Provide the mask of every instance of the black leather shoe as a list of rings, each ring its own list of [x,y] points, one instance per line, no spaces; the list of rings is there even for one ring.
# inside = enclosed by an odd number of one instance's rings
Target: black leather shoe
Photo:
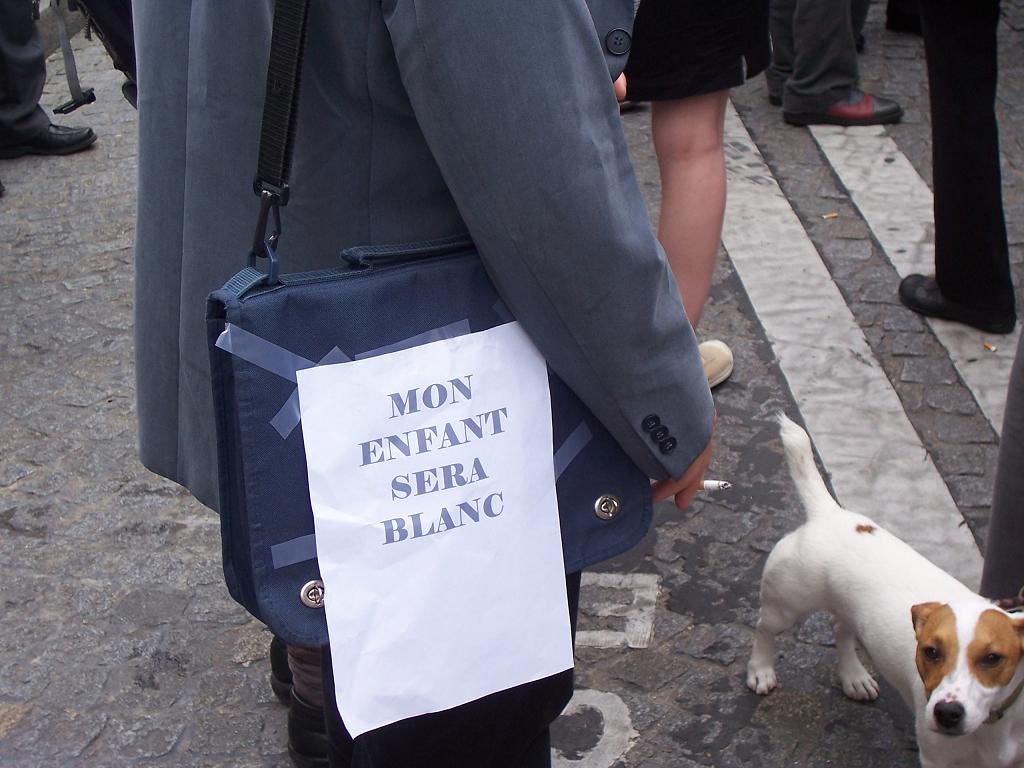
[[[802,126],[815,125],[862,126],[896,123],[902,118],[903,110],[898,103],[890,99],[864,92],[856,88],[852,88],[847,96],[834,102],[826,110],[815,112],[797,112],[783,111],[783,119],[789,124]]]
[[[919,314],[958,322],[992,334],[1007,334],[1013,331],[1016,323],[1015,309],[1003,310],[978,310],[946,299],[941,292],[935,278],[919,274],[912,274],[903,279],[899,286],[899,299],[906,307]]]
[[[30,139],[22,140],[18,143],[0,145],[0,158],[8,159],[15,158],[30,154],[43,155],[63,155],[75,153],[83,150],[95,142],[96,136],[92,129],[87,127],[75,128],[51,124],[45,131]]]
[[[328,768],[328,748],[324,709],[309,704],[296,696],[292,690],[288,719],[288,750],[293,764],[298,768]]]
[[[275,636],[271,641],[269,654],[271,666],[271,686],[275,695],[282,703],[290,704],[292,687],[292,676],[288,661],[286,644]]]

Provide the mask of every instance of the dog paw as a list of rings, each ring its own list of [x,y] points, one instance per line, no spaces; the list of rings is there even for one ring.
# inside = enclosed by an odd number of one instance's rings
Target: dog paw
[[[843,677],[841,679],[842,688],[845,695],[849,698],[858,701],[872,701],[878,698],[880,689],[876,680],[869,674],[865,671],[862,675]]]
[[[746,684],[754,692],[760,695],[767,695],[778,686],[776,675],[774,669],[770,667],[754,669],[748,667]]]

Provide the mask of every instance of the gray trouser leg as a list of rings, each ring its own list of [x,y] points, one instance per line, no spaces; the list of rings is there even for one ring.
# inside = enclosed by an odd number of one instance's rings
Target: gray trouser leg
[[[31,3],[26,0],[3,0],[0,4],[0,144],[13,143],[35,137],[49,126],[50,120],[38,104],[45,82],[45,61],[38,31],[31,15]]]
[[[855,39],[863,32],[870,6],[872,0],[852,0],[851,5],[851,22],[852,32]]]
[[[772,50],[772,62],[765,74],[770,96],[782,99],[785,84],[793,75],[795,55],[793,32],[793,19],[797,0],[770,0],[770,30]]]
[[[851,0],[796,0],[792,20],[793,40],[795,53],[792,76],[786,83],[783,95],[784,109],[788,112],[821,112],[846,95],[858,83],[858,65],[854,39]]]
[[[1024,540],[1024,435],[1024,334],[1018,346],[1010,377],[993,494],[993,503],[988,531],[981,590],[984,596],[998,598],[1015,596],[1024,586],[1024,557],[1020,554]]]

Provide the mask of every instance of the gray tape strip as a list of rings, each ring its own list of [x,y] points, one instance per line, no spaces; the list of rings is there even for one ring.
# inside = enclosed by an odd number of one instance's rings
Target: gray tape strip
[[[306,359],[243,329],[232,324],[226,324],[225,329],[217,339],[215,346],[292,382],[296,382],[296,371],[308,368],[315,367],[316,363]]]
[[[440,340],[453,338],[471,333],[468,320],[462,320],[439,328],[433,329],[394,343],[361,353],[355,356],[355,360],[361,360],[407,349]]]
[[[215,343],[217,347],[292,382],[296,383],[296,372],[321,365],[349,362],[351,358],[336,347],[316,363],[232,324],[227,324]],[[354,359],[363,359],[406,349],[439,340],[453,338],[471,333],[468,320],[461,320],[358,355]],[[272,419],[270,423],[283,439],[287,438],[300,422],[301,418],[298,392],[296,388]]]
[[[558,479],[572,462],[582,451],[592,438],[592,434],[586,422],[582,421],[573,431],[556,451],[553,458],[555,478]]]
[[[274,570],[317,558],[315,534],[310,534],[271,546],[271,556]]]
[[[299,403],[298,389],[296,388],[279,411],[271,420],[271,424],[283,439],[287,439],[290,434],[300,422],[301,418]],[[335,364],[351,361],[350,357],[335,346],[317,365]]]

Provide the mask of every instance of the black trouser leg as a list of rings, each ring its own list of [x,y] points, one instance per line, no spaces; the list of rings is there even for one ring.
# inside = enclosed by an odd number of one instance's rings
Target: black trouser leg
[[[38,104],[45,82],[45,60],[39,34],[32,16],[30,0],[1,0],[0,5],[0,144],[11,144],[36,136],[49,126],[50,120]]]
[[[1010,310],[1014,304],[1001,192],[1000,158],[995,103],[998,64],[996,34],[999,17],[999,0],[928,0],[919,4],[926,51],[932,119],[936,279],[945,298],[976,309]]]

